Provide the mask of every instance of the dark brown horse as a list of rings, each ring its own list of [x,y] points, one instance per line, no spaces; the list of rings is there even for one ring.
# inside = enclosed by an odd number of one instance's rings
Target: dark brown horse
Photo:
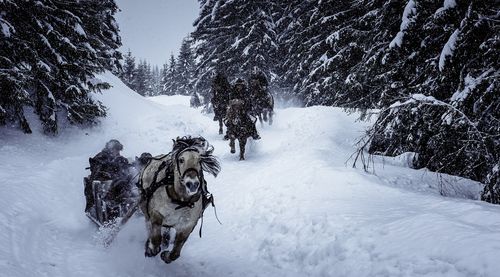
[[[272,125],[273,121],[274,109],[274,99],[271,93],[267,92],[264,93],[264,94],[260,96],[257,100],[256,107],[257,115],[261,124],[262,125],[263,125],[263,121],[265,122],[269,122],[269,125]]]
[[[268,122],[269,120],[269,125],[272,125],[272,121],[274,105],[274,99],[271,93],[269,92],[267,79],[263,73],[256,73],[251,76],[249,81],[249,85],[250,93],[253,99],[253,112],[259,119],[261,125],[263,125],[263,121]]]
[[[211,101],[215,116],[214,117],[214,121],[219,121],[219,134],[223,134],[223,120],[226,114],[227,107],[229,99],[229,95],[230,85],[226,77],[221,74],[217,74],[212,84],[212,97]]]
[[[244,105],[245,105],[244,101],[239,99],[234,99],[230,101],[227,110],[226,117],[224,122],[228,129],[228,134],[229,136],[231,153],[235,153],[235,140],[238,140],[239,144],[240,152],[240,160],[245,160],[245,150],[247,139],[252,136],[254,123],[249,117],[246,112]]]

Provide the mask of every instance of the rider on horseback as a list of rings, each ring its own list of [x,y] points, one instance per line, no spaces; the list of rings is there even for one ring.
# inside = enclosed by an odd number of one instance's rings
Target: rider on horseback
[[[249,84],[250,90],[254,99],[257,107],[260,103],[266,101],[268,86],[268,82],[266,77],[263,72],[256,69],[255,68],[249,79]]]
[[[263,116],[265,122],[267,119],[268,113],[264,112],[270,109],[272,114],[273,100],[268,88],[269,84],[265,75],[262,71],[255,67],[252,72],[249,79],[249,86],[250,94],[252,98],[254,104],[253,109],[254,114],[256,114],[261,122],[262,124],[262,120],[261,116]]]
[[[238,78],[235,83],[232,92],[230,96],[230,100],[236,99],[243,100],[244,104],[243,108],[246,115],[243,123],[250,132],[253,139],[257,140],[261,138],[258,133],[256,128],[255,123],[250,116],[253,112],[253,108],[250,96],[246,87],[245,83],[242,79]],[[229,125],[224,139],[229,139],[229,132],[231,132],[231,127]]]

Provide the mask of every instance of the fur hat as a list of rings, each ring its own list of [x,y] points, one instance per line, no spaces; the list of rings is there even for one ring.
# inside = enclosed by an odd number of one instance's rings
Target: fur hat
[[[110,150],[119,151],[123,150],[123,146],[119,141],[115,139],[112,139],[106,143],[105,149]]]

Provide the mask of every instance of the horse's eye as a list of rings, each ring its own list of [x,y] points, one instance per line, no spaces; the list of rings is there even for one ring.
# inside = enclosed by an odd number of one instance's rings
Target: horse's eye
[[[179,161],[180,164],[184,163],[184,158],[180,158]]]

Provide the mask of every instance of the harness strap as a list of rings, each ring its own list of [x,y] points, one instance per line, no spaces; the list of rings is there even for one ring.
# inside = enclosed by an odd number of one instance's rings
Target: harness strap
[[[202,231],[203,225],[204,219],[203,221],[204,216],[204,212],[209,203],[210,204],[211,204],[214,209],[214,213],[216,218],[220,225],[222,225],[222,224],[218,217],[215,204],[214,203],[214,198],[212,194],[207,191],[207,193],[208,194],[204,195],[203,202],[203,207],[201,215],[201,222],[199,232],[199,236],[201,239],[202,235]]]
[[[183,201],[176,199],[175,195],[174,197],[175,191],[173,191],[174,187],[172,182],[171,186],[170,184],[165,187],[167,195],[168,195],[172,203],[179,205],[174,209],[177,210],[186,207],[193,208],[195,204],[199,199],[200,198],[200,194],[197,195],[193,198],[188,201]]]
[[[155,173],[151,186],[145,189],[141,187],[141,193],[146,201],[146,205],[149,217],[149,204],[151,199],[153,195],[160,187],[165,186],[166,192],[169,197],[171,202],[178,205],[175,209],[176,210],[186,207],[193,208],[195,204],[200,198],[200,194],[199,194],[188,201],[183,201],[179,200],[174,190],[174,172],[169,168],[167,168],[166,176],[163,180],[157,181],[158,175],[161,171],[167,167],[167,162],[163,161],[160,165]],[[207,190],[203,187],[202,190],[204,192]],[[205,182],[202,175],[203,184]]]
[[[158,169],[155,173],[152,184],[147,188],[145,190],[142,185],[142,179],[141,182],[141,193],[142,197],[146,200],[146,210],[148,214],[148,218],[150,216],[149,213],[149,204],[152,197],[152,196],[156,190],[162,186],[167,186],[170,184],[174,185],[174,176],[173,171],[168,168],[167,169],[165,178],[159,181],[157,181],[158,175],[161,171],[167,167],[167,162],[163,161],[158,168]]]
[[[193,198],[188,201],[183,201],[176,199],[176,194],[174,190],[174,173],[172,169],[168,168],[166,170],[166,177],[158,182],[157,180],[158,176],[161,171],[167,167],[167,164],[164,160],[160,165],[155,173],[152,184],[148,188],[144,189],[142,185],[142,177],[140,183],[140,188],[142,197],[146,200],[146,210],[149,218],[149,203],[153,195],[160,187],[165,186],[166,192],[172,202],[173,203],[179,205],[174,209],[176,210],[187,207],[193,208],[196,202],[202,197],[202,203],[201,222],[199,232],[200,239],[202,236],[203,220],[204,212],[209,203],[214,209],[215,216],[218,222],[222,225],[221,221],[219,220],[214,202],[214,198],[212,194],[208,191],[206,182],[203,175],[203,171],[200,172],[201,182],[201,186],[202,194],[199,194]],[[159,160],[160,159],[152,158],[155,160]]]

